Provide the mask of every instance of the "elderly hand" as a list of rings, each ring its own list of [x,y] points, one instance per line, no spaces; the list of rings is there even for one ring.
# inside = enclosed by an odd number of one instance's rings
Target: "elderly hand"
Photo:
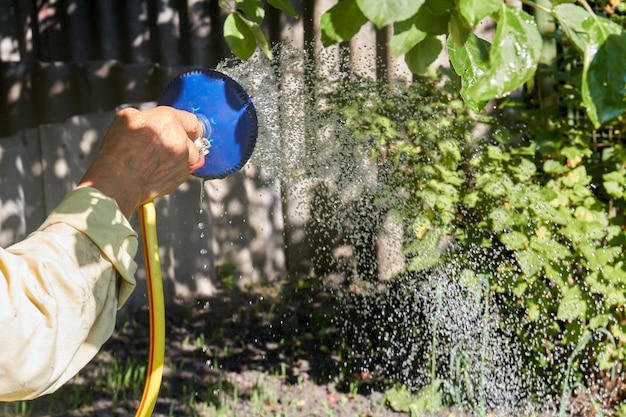
[[[130,217],[136,208],[148,201],[172,192],[190,176],[190,167],[198,162],[199,154],[193,141],[202,135],[204,129],[196,116],[191,113],[164,106],[160,106],[143,112],[133,108],[125,108],[117,114],[104,137],[100,151],[95,160],[84,175],[78,185],[93,187],[115,199],[126,217]]]

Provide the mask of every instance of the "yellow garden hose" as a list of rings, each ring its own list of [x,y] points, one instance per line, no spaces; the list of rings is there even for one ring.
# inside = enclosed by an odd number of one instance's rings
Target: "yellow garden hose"
[[[149,201],[141,206],[139,210],[139,217],[142,233],[147,286],[150,321],[150,335],[149,358],[146,381],[142,398],[135,417],[146,417],[151,416],[157,400],[162,379],[165,345],[165,311],[161,269],[156,227],[156,211],[153,201]]]
[[[258,132],[256,111],[250,98],[238,83],[226,75],[214,70],[192,70],[181,74],[169,83],[158,103],[194,113],[202,127],[202,135],[194,141],[200,156],[198,162],[189,167],[190,173],[204,180],[222,178],[242,168],[253,152]],[[135,417],[150,417],[157,401],[163,374],[165,343],[165,308],[156,224],[156,211],[153,200],[140,206],[139,213],[140,226],[142,231],[150,321],[150,337],[149,358],[146,381],[142,398]],[[212,147],[213,142],[218,146]],[[207,150],[211,147],[211,153]]]

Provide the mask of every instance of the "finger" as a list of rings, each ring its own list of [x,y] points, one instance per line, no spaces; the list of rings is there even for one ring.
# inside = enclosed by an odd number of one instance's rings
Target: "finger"
[[[204,163],[204,156],[200,155],[200,154],[196,146],[191,140],[187,140],[188,148],[188,152],[189,156],[188,160],[188,164],[191,172],[201,167]]]
[[[205,160],[205,156],[203,155],[199,155],[199,157],[197,161],[193,164],[189,165],[189,168],[190,172],[194,172],[195,171],[203,166],[204,166]]]
[[[204,126],[195,114],[186,111],[180,110],[176,110],[179,120],[183,128],[187,133],[188,137],[193,141],[198,138],[203,136],[204,132]]]

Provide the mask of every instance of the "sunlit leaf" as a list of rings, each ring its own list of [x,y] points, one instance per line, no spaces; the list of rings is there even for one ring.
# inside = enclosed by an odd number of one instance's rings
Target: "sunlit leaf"
[[[472,28],[477,26],[476,25],[486,17],[498,11],[502,3],[502,0],[458,0],[459,10],[460,12]]]
[[[290,0],[267,0],[268,3],[272,6],[282,11],[295,18],[299,17],[298,16],[291,3]]]
[[[449,32],[456,45],[464,46],[472,30],[470,25],[456,7],[451,11],[448,29]]]
[[[392,410],[403,412],[408,412],[410,406],[415,400],[415,396],[409,391],[407,387],[403,386],[399,386],[388,389],[385,393],[385,399]]]
[[[500,240],[508,249],[513,250],[518,250],[526,248],[528,244],[528,237],[523,233],[516,231],[509,231],[511,232],[504,233],[499,236]]]
[[[260,48],[268,59],[272,60],[273,55],[270,43],[267,37],[258,24],[252,23],[250,27]]]
[[[254,34],[247,21],[236,12],[232,12],[225,20],[224,25],[224,37],[232,52],[240,59],[245,60],[249,58],[254,52],[256,48],[256,39]]]
[[[615,246],[606,248],[598,247],[587,240],[579,245],[579,249],[584,258],[584,262],[589,269],[594,270],[600,270],[613,263],[616,258],[621,252],[621,248]]]
[[[472,85],[468,89],[466,94],[478,102],[484,102],[496,98],[504,97],[534,76],[540,59],[542,48],[542,39],[534,20],[529,14],[520,9],[503,4],[500,10],[498,23],[493,43],[490,50],[489,70]]]
[[[473,86],[481,80],[488,71],[489,61],[489,54],[490,44],[486,41],[477,37],[474,33],[470,33],[464,45],[460,46],[452,37],[448,37],[447,44],[447,49],[450,61],[455,71],[461,78],[461,84],[460,93],[468,107],[476,112],[481,112],[486,104],[486,100],[478,100],[468,92]]]
[[[356,0],[359,7],[363,14],[379,28],[392,23],[406,20],[416,14],[419,9],[425,0]]]
[[[549,173],[562,173],[566,172],[570,169],[569,168],[558,161],[556,160],[548,160],[544,162],[543,167],[544,172]]]
[[[394,32],[389,43],[392,55],[397,57],[406,53],[410,50],[417,44],[427,37],[427,32],[418,29],[416,20],[412,18],[404,21],[393,23]]]
[[[532,162],[525,158],[522,158],[518,164],[510,167],[515,174],[516,179],[523,182],[529,180],[535,175],[536,171],[536,165]]]
[[[580,287],[577,285],[565,288],[563,296],[559,304],[557,315],[557,318],[561,320],[568,321],[574,320],[580,318],[584,318],[587,310],[587,304],[583,297]]]
[[[566,174],[563,178],[563,184],[569,187],[573,187],[576,185],[586,185],[590,183],[590,178],[587,174],[586,168],[583,164],[583,166],[577,167]]]
[[[610,195],[615,198],[622,198],[626,196],[624,192],[626,185],[626,170],[622,169],[618,171],[612,171],[603,175],[603,185],[606,192]]]
[[[626,34],[619,25],[605,18],[595,16],[587,19],[583,24],[589,36],[589,41],[586,46],[584,55],[583,76],[581,91],[583,101],[589,117],[596,128],[622,114],[626,109],[626,60]]]
[[[265,16],[265,10],[260,0],[236,0],[235,4],[237,9],[243,12],[246,18],[250,21],[259,24],[262,22]]]
[[[411,49],[405,56],[405,60],[409,68],[413,73],[421,75],[431,75],[431,66],[435,61],[441,52],[443,47],[441,42],[437,37],[431,36],[427,36],[426,38]]]
[[[541,314],[540,306],[534,301],[536,300],[528,299],[525,302],[526,309],[527,309],[526,313],[528,317],[528,319],[532,322],[537,320],[540,318]]]
[[[320,23],[322,44],[326,47],[333,44],[349,40],[359,31],[363,24],[367,22],[367,18],[363,14],[359,8],[355,0],[342,0],[332,7],[321,16]]]
[[[604,304],[609,306],[622,305],[626,304],[626,291],[624,291],[624,283],[626,283],[626,272],[621,268],[616,268],[610,265],[609,265],[602,269],[603,270],[594,271],[585,277],[585,283],[590,287],[590,292],[601,295]]]
[[[556,240],[549,236],[544,237],[530,236],[530,248],[541,254],[547,259],[553,260],[560,259],[564,259],[571,256],[571,252],[567,247],[560,243]]]
[[[507,152],[503,152],[502,148],[498,147],[499,146],[488,145],[487,148],[487,155],[488,155],[490,159],[500,161],[509,161],[510,159],[510,154]]]
[[[578,50],[581,54],[584,52],[586,43],[588,39],[588,35],[583,27],[583,22],[589,17],[589,13],[582,7],[571,3],[566,3],[555,6],[554,10],[556,17],[564,31],[567,37]]]

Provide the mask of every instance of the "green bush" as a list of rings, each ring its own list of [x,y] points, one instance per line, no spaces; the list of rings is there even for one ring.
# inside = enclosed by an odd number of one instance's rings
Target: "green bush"
[[[526,353],[528,373],[543,378],[547,385],[564,394],[577,382],[613,374],[626,362],[626,271],[624,246],[626,225],[626,149],[624,145],[626,98],[626,41],[624,3],[601,1],[523,0],[523,8],[516,8],[503,1],[424,0],[407,3],[399,0],[343,0],[321,15],[322,41],[326,46],[351,39],[367,21],[381,28],[393,24],[393,34],[388,45],[393,55],[403,57],[414,74],[436,78],[432,64],[444,46],[440,37],[444,34],[458,97],[449,84],[425,80],[401,89],[373,86],[356,79],[350,89],[341,89],[335,102],[348,127],[377,162],[378,176],[383,185],[373,196],[378,206],[390,210],[405,227],[404,249],[409,258],[409,273],[453,261],[475,274],[490,277],[491,301],[499,305],[503,313],[502,326],[515,333]],[[465,105],[493,127],[488,137],[478,140],[471,135],[473,124]],[[497,24],[493,43],[477,37],[473,30],[488,16]],[[500,116],[484,116],[485,105],[495,99]],[[240,0],[240,4],[260,4],[259,0]],[[518,99],[511,96],[514,91],[522,91]]]
[[[624,215],[626,188],[626,151],[620,142],[622,133],[616,128],[602,132],[595,131],[584,116],[575,120],[554,116],[557,109],[515,112],[505,123],[516,128],[505,128],[502,120],[490,119],[493,129],[489,139],[472,138],[473,122],[450,86],[424,81],[401,88],[368,84],[359,79],[348,88],[342,88],[336,102],[342,112],[345,124],[368,148],[377,163],[380,185],[373,198],[393,213],[405,228],[404,250],[409,258],[408,271],[418,271],[451,262],[489,277],[493,303],[497,301],[504,314],[501,325],[516,334],[526,354],[528,373],[543,378],[547,386],[561,387],[568,360],[578,342],[594,329],[607,328],[617,343],[600,332],[586,344],[583,360],[573,374],[577,379],[624,364],[626,335],[624,310],[626,277]],[[549,121],[551,126],[549,132],[543,128]],[[485,251],[493,255],[486,260]]]

